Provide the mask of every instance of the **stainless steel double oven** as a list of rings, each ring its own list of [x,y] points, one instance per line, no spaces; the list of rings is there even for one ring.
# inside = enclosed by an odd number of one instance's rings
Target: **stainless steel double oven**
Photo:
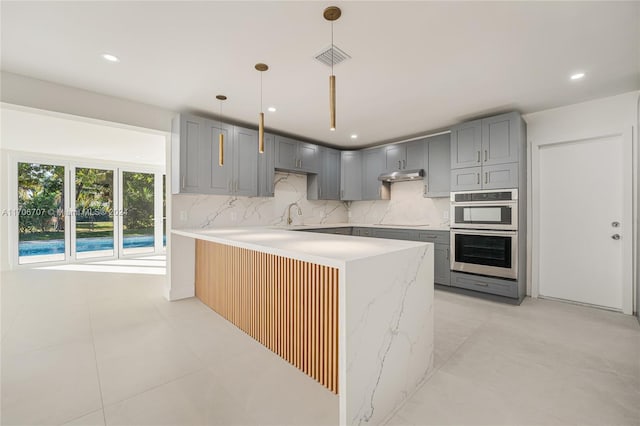
[[[475,274],[512,279],[517,279],[518,268],[518,189],[505,189],[503,190],[455,192],[451,194],[451,270]]]

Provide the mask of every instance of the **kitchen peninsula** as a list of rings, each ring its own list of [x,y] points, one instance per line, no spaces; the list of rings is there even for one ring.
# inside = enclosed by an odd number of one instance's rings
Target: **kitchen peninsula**
[[[382,423],[411,394],[433,366],[433,244],[303,232],[263,227],[245,227],[204,230],[173,230],[171,258],[169,264],[171,280],[170,297],[174,299],[195,296],[258,341],[338,395],[340,424]]]

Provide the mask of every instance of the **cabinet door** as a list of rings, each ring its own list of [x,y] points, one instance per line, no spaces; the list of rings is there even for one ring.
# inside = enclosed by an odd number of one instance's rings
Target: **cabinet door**
[[[244,196],[256,196],[258,193],[258,178],[257,174],[258,168],[258,132],[254,130],[237,127],[234,128],[234,169],[232,185],[234,194]]]
[[[502,164],[490,166],[484,166],[482,169],[482,189],[489,189],[518,188],[518,163],[511,163],[509,164]]]
[[[482,189],[481,179],[482,169],[481,167],[472,167],[468,168],[451,170],[451,191],[477,190]]]
[[[451,151],[449,134],[440,135],[427,139],[427,159],[428,165],[425,171],[425,197],[449,197],[450,193],[451,178],[450,159]]]
[[[317,145],[305,143],[298,143],[298,164],[297,169],[311,173],[319,173],[319,148]]]
[[[397,144],[393,145],[390,145],[383,148],[384,164],[384,170],[389,171],[402,170],[405,162],[406,162],[406,148],[404,144]]]
[[[233,193],[232,180],[233,182],[233,152],[234,146],[232,126],[212,120],[206,120],[204,133],[205,145],[203,155],[201,159],[203,174],[206,178],[206,184],[201,193],[225,195]],[[219,136],[221,132],[224,136],[224,162],[223,166],[219,166]]]
[[[341,172],[340,179],[340,200],[362,200],[362,151],[341,151],[341,157],[340,168]]]
[[[297,168],[297,155],[299,142],[282,136],[276,136],[275,139],[276,144],[275,155],[275,169],[293,170]]]
[[[451,169],[477,166],[481,165],[482,122],[481,120],[470,121],[453,127],[451,131]]]
[[[450,249],[449,245],[435,244],[434,247],[434,283],[450,286],[451,285],[450,278],[451,271],[450,270],[450,262],[449,257],[450,253]]]
[[[519,154],[521,126],[521,120],[518,113],[508,113],[482,120],[482,157],[483,165],[491,165],[517,162],[519,159]]]
[[[363,181],[362,200],[368,200],[389,199],[390,192],[389,188],[389,184],[384,184],[378,180],[378,176],[385,170],[384,159],[384,152],[379,148],[377,149],[365,150],[363,153]]]
[[[340,151],[328,148],[323,148],[322,162],[321,167],[321,172],[320,199],[325,200],[340,200]]]
[[[271,134],[265,133],[264,137],[265,151],[264,153],[258,155],[258,196],[267,197],[274,197],[274,186],[275,166],[274,162],[275,140],[275,136]]]
[[[408,170],[413,169],[426,169],[427,165],[425,161],[426,140],[418,140],[402,144],[405,145],[406,159],[403,163],[403,168]]]
[[[205,147],[204,138],[205,127],[203,119],[196,117],[182,115],[175,121],[179,120],[179,128],[176,130],[179,134],[179,159],[174,158],[175,161],[179,161],[179,182],[180,192],[193,193],[198,193],[205,186],[206,178],[203,174],[202,165],[202,159],[205,154],[204,151]]]

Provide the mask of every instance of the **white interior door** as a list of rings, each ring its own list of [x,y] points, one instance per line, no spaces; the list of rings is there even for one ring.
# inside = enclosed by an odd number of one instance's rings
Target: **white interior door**
[[[624,198],[623,135],[541,146],[539,152],[539,296],[546,296],[622,310],[626,275],[623,271],[623,243],[626,238],[631,238],[631,223],[624,223],[626,205]]]

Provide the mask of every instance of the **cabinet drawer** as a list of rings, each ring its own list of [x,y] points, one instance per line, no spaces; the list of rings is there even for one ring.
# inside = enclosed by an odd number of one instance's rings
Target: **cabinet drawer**
[[[450,233],[447,231],[418,231],[418,241],[430,242],[438,244],[450,245]]]
[[[518,298],[518,292],[517,281],[507,280],[455,272],[451,272],[451,286],[492,294],[514,298]]]

